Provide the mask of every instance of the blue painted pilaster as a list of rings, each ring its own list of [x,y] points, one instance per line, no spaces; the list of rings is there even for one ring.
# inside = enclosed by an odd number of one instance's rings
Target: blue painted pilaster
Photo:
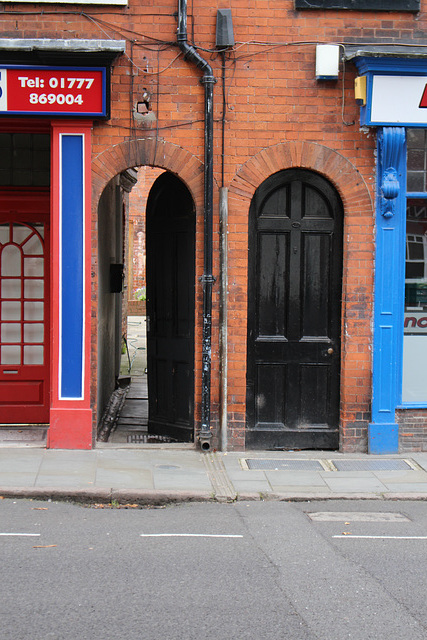
[[[401,391],[401,359],[403,336],[403,311],[401,291],[404,281],[404,268],[405,264],[404,243],[406,220],[406,156],[405,129],[401,127],[384,127],[378,129],[378,156],[376,222],[376,245],[374,319],[373,370],[372,421],[368,430],[368,445],[369,453],[379,454],[398,453],[398,426],[395,422],[395,410],[400,401]]]
[[[68,135],[62,134],[61,139],[61,234],[60,238],[61,284],[61,309],[60,386],[60,399],[83,399],[84,315],[84,176],[83,153],[83,135]]]

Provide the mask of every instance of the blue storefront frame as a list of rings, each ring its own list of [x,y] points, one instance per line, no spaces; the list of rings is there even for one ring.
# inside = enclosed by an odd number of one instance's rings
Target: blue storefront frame
[[[374,454],[391,454],[399,452],[399,428],[395,418],[396,409],[427,408],[427,403],[408,404],[402,402],[403,341],[405,272],[406,202],[408,197],[426,198],[426,194],[407,193],[406,188],[406,128],[411,127],[427,127],[427,114],[425,124],[412,122],[371,122],[373,75],[406,76],[410,75],[427,76],[427,59],[409,59],[360,57],[355,60],[359,73],[366,76],[367,94],[366,104],[361,109],[361,125],[377,126],[376,234],[375,272],[374,287],[374,309],[372,395],[372,407],[371,422],[368,428],[368,452]]]

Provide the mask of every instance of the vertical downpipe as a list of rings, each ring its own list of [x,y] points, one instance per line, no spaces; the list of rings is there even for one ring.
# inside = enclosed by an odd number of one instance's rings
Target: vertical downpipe
[[[228,447],[227,420],[228,409],[227,400],[228,378],[228,348],[227,346],[228,308],[228,236],[227,232],[228,226],[228,189],[223,186],[219,189],[220,205],[220,216],[219,220],[220,228],[220,260],[221,264],[220,273],[220,317],[219,321],[220,327],[220,422],[221,444],[221,451],[226,452]]]
[[[187,0],[178,0],[178,19],[177,42],[184,55],[184,59],[188,59],[204,72],[201,80],[205,88],[204,113],[204,272],[201,278],[203,289],[203,320],[202,343],[202,387],[201,426],[199,437],[200,444],[202,451],[209,451],[211,446],[210,411],[211,369],[212,300],[212,287],[215,280],[212,273],[213,237],[213,86],[216,81],[213,75],[212,67],[198,53],[194,47],[187,42]]]

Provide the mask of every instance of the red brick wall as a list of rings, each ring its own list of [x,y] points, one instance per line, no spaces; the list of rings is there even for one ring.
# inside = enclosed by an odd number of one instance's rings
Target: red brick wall
[[[240,448],[244,443],[246,364],[247,245],[248,207],[256,187],[273,172],[293,166],[314,169],[333,182],[342,197],[345,211],[342,339],[343,337],[341,412],[342,428],[341,447],[348,451],[366,450],[366,428],[370,418],[374,216],[372,200],[375,181],[375,130],[361,130],[353,91],[354,67],[349,63],[337,82],[318,82],[315,78],[315,42],[384,43],[399,39],[417,44],[427,41],[427,0],[422,0],[420,14],[332,11],[294,12],[292,0],[235,0],[227,4],[232,10],[236,46],[226,55],[226,95],[224,185],[230,187],[229,232],[230,265],[229,276],[229,418],[231,447]],[[62,5],[43,6],[14,4],[12,15],[5,6],[0,18],[3,37],[94,38],[128,38],[127,53],[113,65],[111,120],[93,123],[93,335],[96,335],[96,231],[98,198],[109,178],[129,166],[150,165],[173,171],[185,181],[195,200],[197,215],[197,279],[203,271],[202,241],[203,195],[203,87],[199,84],[200,72],[187,62],[173,43],[176,38],[175,0],[137,2],[130,0],[128,8],[85,7],[85,15],[70,12]],[[214,52],[199,52],[210,60],[217,80],[221,78],[221,57],[215,53],[216,6],[206,0],[194,0],[189,3],[189,36],[197,45]],[[222,91],[220,80],[215,88],[214,165],[216,185],[221,186],[221,131]],[[216,410],[219,394],[218,367],[218,288],[215,284],[212,389],[213,423],[217,420]],[[197,280],[196,345],[196,403],[200,400],[201,287]],[[132,107],[145,88],[152,93],[152,113],[143,122],[132,119]],[[215,203],[215,250],[214,273],[218,276],[218,209]],[[93,364],[96,368],[96,339],[93,348]]]
[[[162,172],[162,170],[144,166],[139,168],[138,173],[138,181],[132,190],[129,196],[129,226],[130,230],[129,245],[129,257],[127,269],[127,289],[129,305],[129,315],[145,313],[145,302],[141,303],[136,296],[137,290],[146,286],[145,263],[145,254],[146,250],[145,241],[145,219],[147,199],[152,185],[156,179]]]

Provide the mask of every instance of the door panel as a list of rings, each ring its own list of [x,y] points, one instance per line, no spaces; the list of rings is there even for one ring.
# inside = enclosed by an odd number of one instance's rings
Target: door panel
[[[336,448],[338,444],[341,294],[342,250],[342,206],[338,195],[330,183],[314,172],[302,170],[287,170],[274,175],[264,182],[256,192],[251,205],[249,239],[247,396],[247,432],[246,443],[249,448]]]
[[[28,192],[23,196],[17,193],[13,196],[10,192],[0,194],[0,404],[0,422],[7,424],[32,424],[49,422],[49,320],[49,196],[38,192],[31,196]]]
[[[302,337],[327,336],[330,324],[329,301],[329,287],[324,285],[330,282],[330,275],[329,258],[331,251],[331,235],[310,234],[302,237],[302,260],[301,315]]]
[[[284,426],[286,422],[284,397],[283,396],[283,389],[286,384],[286,365],[262,364],[257,367],[257,386],[258,391],[257,398],[257,422],[258,428],[271,428],[276,425],[280,425]],[[268,397],[269,401],[265,401]]]
[[[147,266],[147,362],[149,413],[148,427],[149,433],[172,437],[181,441],[192,441],[194,436],[194,301],[195,219],[193,202],[189,191],[179,179],[170,173],[164,173],[156,181],[151,190],[147,205]]]
[[[259,293],[258,320],[258,335],[286,337],[287,332],[287,305],[289,286],[287,275],[289,271],[287,267],[288,261],[288,238],[283,235],[260,232],[258,242],[258,253],[260,257],[260,266],[257,272],[257,289]]]

